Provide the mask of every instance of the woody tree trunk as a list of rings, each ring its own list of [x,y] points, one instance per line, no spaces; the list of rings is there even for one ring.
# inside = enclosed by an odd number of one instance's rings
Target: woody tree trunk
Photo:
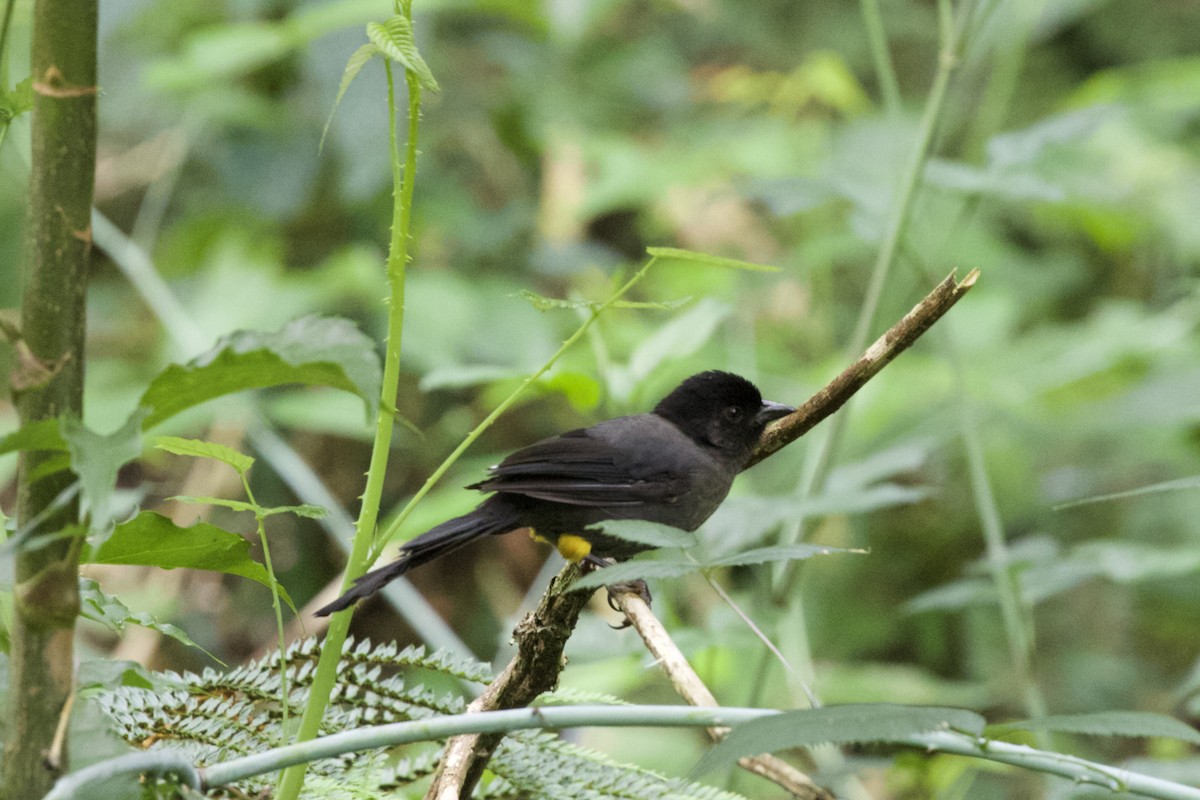
[[[90,213],[92,204],[95,155],[97,0],[35,0],[31,58],[33,101],[28,236],[22,304],[18,367],[12,383],[22,424],[81,413],[87,265],[91,247]],[[65,764],[65,742],[55,732],[68,715],[73,686],[75,620],[79,610],[78,579],[79,535],[46,539],[76,523],[77,510],[73,503],[46,514],[74,480],[64,470],[45,476],[48,452],[23,452],[19,468],[17,518],[24,539],[17,555],[5,748],[3,756],[3,796],[8,800],[30,800],[44,796]],[[31,538],[41,540],[36,548],[28,546]]]

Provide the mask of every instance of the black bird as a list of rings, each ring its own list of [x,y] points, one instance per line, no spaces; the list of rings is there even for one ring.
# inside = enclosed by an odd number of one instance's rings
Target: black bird
[[[529,527],[539,537],[554,543],[565,558],[574,561],[590,557],[627,558],[647,548],[588,528],[604,520],[635,519],[660,523],[690,531],[699,527],[724,500],[736,475],[745,467],[766,424],[795,410],[785,405],[763,400],[757,387],[742,377],[718,370],[692,375],[657,404],[652,413],[615,418],[584,429],[576,429],[519,450],[489,470],[490,477],[467,488],[494,493],[469,513],[443,523],[402,545],[398,560],[362,576],[347,593],[315,613],[320,617],[344,609],[409,570],[444,556],[476,539]]]

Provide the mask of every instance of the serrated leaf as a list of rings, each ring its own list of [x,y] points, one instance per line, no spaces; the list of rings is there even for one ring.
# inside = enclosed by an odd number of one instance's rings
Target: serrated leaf
[[[666,322],[640,343],[631,355],[629,368],[636,381],[643,379],[652,373],[665,361],[685,357],[699,350],[711,337],[719,325],[733,311],[730,306],[710,298],[704,298],[695,305]]]
[[[696,534],[671,526],[642,520],[609,520],[598,523],[588,529],[598,528],[605,534],[622,540],[644,545],[651,548],[674,547],[683,548],[697,544]]]
[[[323,129],[319,142],[318,153],[322,152],[327,135],[337,110],[349,86],[369,61],[381,52],[375,44],[368,42],[355,50],[347,61],[335,99]]]
[[[212,459],[227,464],[243,476],[252,466],[256,459],[224,445],[207,441],[169,436],[158,436],[153,441],[154,447],[177,455]]]
[[[155,566],[166,569],[183,567],[213,571],[244,577],[270,587],[270,577],[263,566],[250,557],[250,543],[243,537],[202,521],[185,528],[175,525],[170,519],[153,512],[143,511],[131,520],[118,525],[107,541],[85,558],[86,563]],[[280,593],[290,606],[295,607],[281,585]]]
[[[769,265],[765,265],[729,258],[701,253],[673,247],[647,247],[646,252],[654,258],[686,261],[707,266],[711,266],[761,272],[779,272],[780,268]]]
[[[439,87],[431,71],[417,50],[411,21],[401,13],[390,18],[385,23],[371,22],[366,25],[367,38],[385,55],[402,66],[417,77],[422,87],[432,91],[440,91]]]
[[[594,589],[613,584],[642,579],[659,578],[672,578],[699,571],[702,567],[682,553],[665,553],[658,551],[644,558],[641,556],[594,571],[577,579],[572,585],[572,589]]]
[[[1152,737],[1172,738],[1200,745],[1200,732],[1176,718],[1157,713],[1121,711],[1108,711],[1086,714],[1049,716],[1044,718],[1007,723],[989,727],[988,735],[1000,735],[1013,730],[1043,730],[1099,736],[1112,736],[1137,738]]]
[[[80,478],[81,492],[81,510],[87,514],[90,530],[103,541],[112,528],[114,511],[112,501],[120,468],[140,455],[142,448],[141,429],[145,410],[139,409],[129,417],[121,428],[111,434],[98,434],[86,428],[82,422],[72,417],[63,417],[60,421],[59,429],[68,446],[72,471]]]
[[[200,650],[219,662],[214,655],[190,639],[184,631],[173,624],[160,622],[146,612],[133,612],[118,599],[101,591],[97,582],[89,578],[79,577],[79,585],[81,605],[80,612],[81,616],[104,626],[115,633],[123,633],[126,625],[135,624],[153,630],[176,640],[189,647],[193,647]]]
[[[241,391],[287,384],[324,385],[351,392],[363,399],[369,416],[374,415],[379,402],[382,371],[374,343],[346,319],[309,316],[292,322],[277,332],[240,331],[222,338],[213,349],[184,365],[171,365],[152,381],[139,402],[151,411],[142,425],[149,428],[183,411],[214,398]]]
[[[963,709],[883,704],[835,706],[783,713],[745,723],[734,728],[726,738],[704,756],[693,771],[698,775],[734,764],[739,758],[796,747],[809,747],[823,743],[902,742],[920,734],[940,730],[951,729],[978,735],[984,729],[985,721],[979,714]]]
[[[0,455],[20,451],[45,451],[68,452],[68,447],[60,432],[58,419],[45,419],[26,424],[0,439]]]
[[[820,555],[839,553],[865,554],[867,550],[841,548],[804,544],[794,544],[763,547],[725,556],[704,563],[704,568],[729,567],[783,561],[801,560]]]

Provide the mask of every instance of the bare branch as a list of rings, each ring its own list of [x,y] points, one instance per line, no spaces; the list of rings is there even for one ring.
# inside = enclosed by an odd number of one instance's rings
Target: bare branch
[[[878,339],[851,365],[791,414],[775,422],[764,433],[754,454],[746,468],[755,465],[800,437],[843,406],[856,392],[898,355],[909,347],[959,300],[976,282],[980,272],[975,268],[960,283],[953,272],[907,314]]]

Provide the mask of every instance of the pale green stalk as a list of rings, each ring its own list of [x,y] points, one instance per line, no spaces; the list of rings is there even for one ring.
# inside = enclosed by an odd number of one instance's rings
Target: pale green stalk
[[[101,762],[62,778],[45,800],[68,800],[96,781],[146,772],[176,775],[183,785],[214,788],[293,765],[363,750],[448,738],[460,734],[493,733],[537,728],[555,730],[582,727],[729,727],[782,713],[776,710],[728,707],[576,705],[529,708],[461,714],[361,728],[196,769],[176,752],[137,753]],[[928,753],[939,752],[960,755],[1055,775],[1115,792],[1169,800],[1200,800],[1200,789],[1067,755],[948,730],[906,735],[896,743]]]
[[[342,583],[343,592],[368,569],[370,551],[376,528],[385,473],[394,426],[404,310],[404,287],[410,237],[411,211],[416,164],[420,101],[420,86],[416,76],[406,70],[408,93],[408,133],[402,171],[400,163],[393,74],[391,61],[384,59],[388,88],[389,127],[394,197],[392,231],[387,268],[390,293],[388,303],[388,325],[380,407],[377,413],[375,437],[355,535]],[[297,735],[297,742],[304,742],[317,736],[324,713],[335,684],[337,667],[348,632],[353,608],[332,614]],[[299,764],[287,769],[281,777],[277,800],[295,800],[304,784],[305,764]]]
[[[257,531],[263,550],[264,565],[270,580],[270,589],[277,630],[277,644],[280,661],[281,698],[281,730],[287,733],[290,714],[290,688],[286,662],[284,657],[286,648],[286,637],[280,593],[280,585],[273,567],[265,525],[264,509],[257,503],[250,486],[246,473],[241,470],[237,470],[249,503],[254,506]]]
[[[901,98],[896,73],[888,48],[886,33],[878,0],[860,0],[861,10],[885,108],[889,116],[896,117],[902,111]]]

